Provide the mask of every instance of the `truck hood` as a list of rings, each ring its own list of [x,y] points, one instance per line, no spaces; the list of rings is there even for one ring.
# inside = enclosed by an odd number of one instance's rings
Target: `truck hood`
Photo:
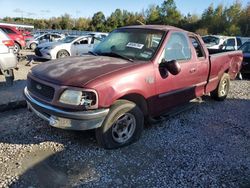
[[[55,84],[79,87],[83,87],[84,85],[98,77],[108,74],[112,72],[120,70],[124,68],[137,65],[135,63],[125,60],[116,58],[104,56],[98,56],[86,55],[81,57],[68,57],[60,59],[49,61],[36,66],[32,68],[32,75],[38,78]]]

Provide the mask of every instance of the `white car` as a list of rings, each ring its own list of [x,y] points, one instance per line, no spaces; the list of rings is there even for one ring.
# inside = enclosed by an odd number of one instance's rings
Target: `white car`
[[[57,42],[44,43],[37,46],[36,50],[35,48],[35,53],[38,57],[46,59],[55,59],[64,57],[69,56],[79,56],[83,54],[87,53],[93,49],[93,47],[101,41],[102,40],[89,35],[85,35],[83,36],[68,36],[62,40]]]
[[[6,80],[6,84],[8,85],[12,85],[13,84],[14,76],[13,69],[16,68],[17,64],[17,59],[13,51],[14,47],[14,41],[12,40],[0,29],[0,73],[4,75]]]
[[[30,49],[35,50],[35,49],[38,45],[42,43],[58,41],[63,39],[64,37],[65,39],[65,35],[54,33],[44,33],[44,34],[37,36],[33,38],[28,38],[26,41],[26,47]]]
[[[242,42],[241,42],[240,38],[227,36],[213,35],[206,35],[208,36],[203,36],[202,38],[205,44],[208,49],[215,49],[232,50],[237,50],[240,45],[241,47]]]

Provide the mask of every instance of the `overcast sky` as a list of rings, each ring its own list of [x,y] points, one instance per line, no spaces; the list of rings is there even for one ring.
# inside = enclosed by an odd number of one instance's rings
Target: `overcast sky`
[[[163,0],[39,0],[0,0],[0,5],[1,9],[0,14],[0,19],[6,16],[13,17],[18,17],[43,18],[49,18],[54,16],[57,17],[67,13],[74,17],[92,17],[95,12],[102,11],[107,17],[117,8],[134,12],[144,10],[148,8],[148,6],[153,4],[158,5],[162,4]],[[182,14],[187,15],[185,14],[190,13],[201,14],[212,2],[216,7],[218,4],[222,4],[226,6],[229,6],[235,2],[235,0],[213,0],[209,1],[195,0],[175,0],[178,10],[180,10]],[[250,0],[240,0],[245,7]]]

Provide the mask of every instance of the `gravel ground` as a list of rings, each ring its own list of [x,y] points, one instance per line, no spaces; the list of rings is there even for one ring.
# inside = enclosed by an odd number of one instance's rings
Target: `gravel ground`
[[[250,187],[250,85],[250,80],[233,81],[231,85],[231,91],[227,100],[223,102],[216,102],[205,96],[201,102],[190,109],[153,126],[146,128],[140,140],[136,143],[127,147],[115,150],[106,150],[99,148],[95,140],[93,131],[76,132],[57,129],[49,127],[47,123],[24,109],[0,113],[0,187],[102,187],[209,187]]]

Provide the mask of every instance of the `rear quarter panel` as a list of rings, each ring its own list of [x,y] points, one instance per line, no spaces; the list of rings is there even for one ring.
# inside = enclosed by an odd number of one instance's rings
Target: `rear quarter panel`
[[[243,59],[241,51],[230,51],[232,52],[227,52],[210,55],[210,69],[209,80],[206,90],[207,93],[213,91],[217,86],[221,77],[225,72],[229,74],[230,78],[231,79],[235,79],[241,67],[242,59]]]

